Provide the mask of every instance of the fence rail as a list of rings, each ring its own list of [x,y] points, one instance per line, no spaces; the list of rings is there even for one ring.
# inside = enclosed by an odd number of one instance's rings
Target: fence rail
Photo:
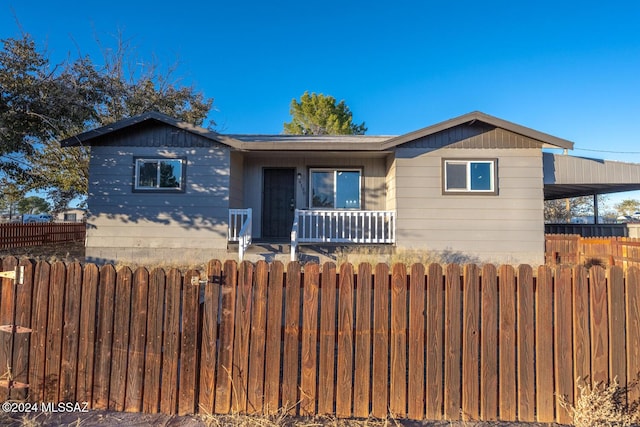
[[[632,266],[640,267],[640,239],[636,238],[617,237],[599,238],[588,238],[578,235],[546,234],[545,239],[545,262],[549,264],[585,264],[616,265],[625,268]]]
[[[36,223],[34,224],[0,224],[0,249],[31,246],[39,246],[52,243],[57,243],[79,241],[84,241],[86,230],[86,223]]]
[[[309,264],[256,263],[210,260],[205,272],[137,268],[73,264],[21,261],[25,268],[25,284],[13,286],[4,278],[0,295],[0,322],[33,329],[31,334],[1,334],[0,366],[10,366],[15,381],[29,384],[29,399],[38,402],[89,402],[92,408],[152,413],[273,413],[282,406],[293,414],[334,414],[340,417],[385,417],[390,410],[396,417],[415,419],[513,420],[569,423],[569,414],[557,401],[562,396],[572,403],[578,396],[576,377],[595,383],[616,378],[624,388],[640,374],[640,272],[637,268],[565,267],[495,266],[415,264],[408,270],[403,264],[389,265]],[[0,388],[0,400],[25,398],[25,390]],[[18,261],[11,257],[3,259],[4,270],[12,270]],[[638,388],[629,391],[629,403],[640,400]]]

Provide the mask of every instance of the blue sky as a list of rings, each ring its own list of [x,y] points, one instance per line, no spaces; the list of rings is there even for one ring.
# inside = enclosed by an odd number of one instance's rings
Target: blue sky
[[[160,64],[180,63],[176,74],[214,99],[215,110],[210,116],[225,133],[281,133],[283,122],[289,121],[289,102],[307,91],[332,95],[350,106],[356,122],[365,121],[370,135],[399,135],[475,110],[480,111],[575,142],[574,155],[640,162],[640,141],[637,124],[640,116],[640,2],[633,0],[604,2],[585,0],[520,2],[516,1],[346,1],[173,1],[82,1],[0,0],[0,38],[19,36],[21,29],[31,34],[39,45],[46,46],[53,59],[83,53],[100,62],[96,37],[106,46],[112,46],[120,30],[136,49],[137,54],[146,62],[155,57]]]

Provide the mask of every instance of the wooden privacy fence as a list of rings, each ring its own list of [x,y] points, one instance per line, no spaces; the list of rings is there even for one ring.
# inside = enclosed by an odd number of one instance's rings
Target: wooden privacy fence
[[[86,223],[44,223],[22,224],[13,224],[0,224],[0,249],[30,246],[40,246],[46,244],[79,241],[84,241],[86,230]]]
[[[0,298],[0,322],[32,329],[32,333],[1,333],[0,367],[9,366],[13,380],[29,384],[28,400],[39,402],[88,402],[92,408],[153,413],[272,413],[282,407],[292,414],[334,414],[340,417],[385,417],[389,412],[400,418],[431,419],[513,420],[569,423],[569,413],[558,404],[558,396],[573,402],[578,396],[578,376],[593,384],[617,378],[623,388],[640,374],[640,272],[637,268],[565,267],[495,266],[416,264],[408,270],[403,264],[370,266],[343,264],[338,271],[333,263],[307,265],[257,262],[209,261],[206,273],[120,268],[104,266],[23,261],[26,282],[16,286],[4,278]],[[1,388],[0,400],[25,398],[25,390]],[[4,259],[4,270],[13,269],[18,261],[11,257]],[[637,387],[629,392],[630,403],[640,399]]]
[[[640,267],[640,239],[623,237],[589,238],[584,238],[579,235],[547,234],[545,238],[545,263],[550,264],[584,264],[617,265],[625,268],[631,266]]]

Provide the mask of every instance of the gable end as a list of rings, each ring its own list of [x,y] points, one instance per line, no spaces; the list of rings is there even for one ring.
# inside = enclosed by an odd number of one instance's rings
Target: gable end
[[[437,149],[446,147],[449,148],[484,148],[488,149],[511,148],[542,148],[543,142],[482,122],[477,121],[472,124],[463,124],[439,131],[400,145],[399,147],[406,148],[418,148]]]
[[[212,140],[185,130],[156,121],[146,121],[110,133],[92,140],[91,145],[96,146],[106,146],[111,145],[118,146],[141,147],[214,147],[223,145]]]

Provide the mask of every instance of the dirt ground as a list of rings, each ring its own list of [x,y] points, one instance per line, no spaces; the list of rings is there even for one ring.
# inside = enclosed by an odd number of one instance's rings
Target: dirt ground
[[[27,257],[37,261],[42,260],[52,262],[58,261],[73,262],[78,261],[83,263],[85,254],[84,242],[73,242],[69,243],[63,243],[31,247],[23,247],[7,249],[0,249],[0,259],[9,256],[14,256],[18,258]]]
[[[79,426],[84,427],[121,425],[119,426],[206,427],[231,426],[256,427],[280,427],[299,426],[303,427],[322,426],[349,427],[481,427],[560,427],[556,424],[503,422],[443,421],[415,421],[391,419],[381,420],[347,420],[331,418],[323,418],[259,417],[232,415],[228,416],[171,416],[159,414],[143,414],[90,410],[86,413],[74,413],[6,414],[0,412],[0,425],[11,427],[50,426]]]

